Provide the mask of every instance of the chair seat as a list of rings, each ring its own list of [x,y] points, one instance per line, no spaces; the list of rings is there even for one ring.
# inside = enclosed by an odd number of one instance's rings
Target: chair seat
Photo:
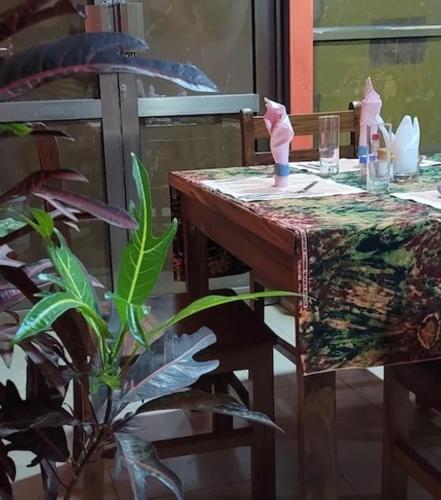
[[[441,361],[438,360],[434,361],[400,365],[396,367],[396,377],[399,382],[411,392],[416,395],[418,405],[424,407],[433,409],[441,413],[441,395],[432,389],[441,385]]]
[[[264,324],[244,301],[237,301],[200,312],[184,320],[173,328],[178,333],[192,333],[205,326],[212,330],[217,335],[217,343],[210,350],[222,351],[239,350],[260,346],[265,347],[273,346],[277,338],[269,327]],[[147,319],[149,327],[166,320],[194,300],[189,294],[176,294],[153,297],[148,301],[151,308],[151,313]],[[210,295],[223,295],[232,296],[236,293],[228,288],[223,290],[210,291]]]

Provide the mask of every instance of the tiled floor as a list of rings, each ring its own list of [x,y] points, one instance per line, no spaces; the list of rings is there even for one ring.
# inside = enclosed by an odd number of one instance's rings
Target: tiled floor
[[[367,370],[338,371],[337,378],[338,390],[337,395],[339,494],[341,500],[380,500],[382,437],[382,381]],[[181,478],[185,487],[187,500],[240,499],[250,499],[250,478],[249,453],[246,448],[170,459],[165,461]],[[296,425],[295,396],[296,392],[294,366],[276,353],[275,357],[276,375],[275,381],[276,401],[276,421],[287,433],[277,435],[277,499],[296,500]],[[176,412],[157,415],[146,420],[146,434],[153,439],[176,436],[206,430],[209,418],[201,414],[191,415]],[[268,311],[268,321],[276,330],[291,331],[292,318],[272,306]],[[150,497],[159,500],[168,500],[174,498],[161,485],[151,482]],[[110,486],[107,499],[130,500],[126,484],[121,483],[118,496]],[[416,484],[411,484],[409,499],[422,500],[432,498],[419,490]],[[424,451],[441,468],[441,448]],[[21,483],[18,498],[26,498],[26,483]],[[436,416],[432,416],[429,428],[439,423]],[[422,417],[416,412],[416,419]]]

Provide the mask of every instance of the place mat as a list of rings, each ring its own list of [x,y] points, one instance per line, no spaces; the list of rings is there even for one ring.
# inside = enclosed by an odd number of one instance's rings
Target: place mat
[[[422,204],[441,210],[441,194],[436,190],[427,190],[429,191],[399,192],[394,192],[390,195],[400,199],[413,201]]]
[[[429,167],[434,166],[441,166],[441,161],[425,159],[425,158],[421,160],[420,165],[421,168]]]
[[[274,187],[274,179],[273,175],[250,176],[236,176],[230,179],[214,180],[204,180],[200,182],[211,189],[219,191],[241,201],[258,201],[297,198],[310,198],[340,195],[356,194],[364,192],[362,189],[338,183],[331,179],[325,179],[315,175],[303,173],[296,173],[289,176],[287,188],[278,188]]]
[[[359,159],[351,159],[343,158],[339,160],[339,173],[355,172],[359,170]],[[304,161],[302,162],[291,162],[289,165],[295,169],[306,170],[313,173],[318,173],[320,170],[320,161]]]

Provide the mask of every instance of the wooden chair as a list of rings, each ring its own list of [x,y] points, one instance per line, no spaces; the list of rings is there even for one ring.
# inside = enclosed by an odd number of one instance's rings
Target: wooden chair
[[[410,398],[410,393],[415,394],[417,404],[426,409],[433,409],[441,414],[441,396],[438,389],[441,385],[441,363],[437,361],[398,365],[385,368],[384,381],[384,422],[383,457],[382,500],[404,500],[408,498],[408,476],[413,477],[425,491],[431,494],[433,498],[441,499],[441,472],[426,460],[410,442],[413,404]]]
[[[319,117],[332,114],[340,116],[340,134],[349,134],[349,144],[340,147],[340,158],[356,158],[360,131],[361,102],[355,101],[349,104],[349,109],[345,111],[289,115],[296,137],[307,136],[312,136],[313,144],[317,142]],[[245,109],[240,112],[240,118],[242,145],[242,162],[243,166],[264,165],[271,165],[274,161],[270,150],[258,151],[258,141],[269,140],[269,134],[265,125],[263,116],[254,116],[252,110]],[[310,161],[319,159],[318,147],[299,150],[291,150],[289,161]],[[276,346],[277,350],[294,363],[296,362],[296,353],[295,348],[278,336]],[[256,291],[264,290],[258,276],[251,274],[250,288]],[[294,313],[294,307],[289,299],[282,299],[281,302],[286,309]],[[263,320],[264,312],[264,306],[262,302],[256,306],[256,312]]]
[[[214,375],[209,375],[200,381],[204,389],[208,388],[215,393],[227,393],[232,391],[253,410],[261,412],[274,419],[273,354],[275,335],[244,302],[236,302],[211,310],[205,311],[180,323],[176,333],[192,333],[204,325],[217,334],[217,343],[202,352],[198,360],[218,359],[220,364]],[[238,447],[249,446],[251,450],[251,486],[253,499],[271,500],[275,498],[275,450],[274,429],[260,424],[253,424],[235,429],[231,417],[215,416],[212,421],[212,431],[208,433],[164,440],[155,443],[160,458],[166,458]],[[172,312],[176,312],[191,301],[190,294],[179,294],[156,297],[149,300],[154,320],[160,322],[166,320]],[[246,392],[233,374],[236,370],[248,370],[250,389]],[[233,295],[232,290],[216,290],[216,294]]]
[[[252,410],[262,412],[274,421],[273,352],[276,337],[271,330],[257,318],[252,309],[242,302],[234,302],[212,310],[204,311],[181,322],[172,329],[176,334],[193,333],[203,326],[211,329],[217,335],[217,342],[197,355],[196,359],[201,361],[217,359],[220,363],[218,368],[213,373],[201,378],[195,386],[209,392],[226,394],[234,392],[237,397]],[[161,459],[216,451],[239,447],[251,447],[251,497],[256,500],[272,500],[276,498],[275,489],[275,442],[274,429],[257,423],[235,428],[231,416],[212,415],[212,431],[194,435],[171,438],[153,442]],[[152,313],[145,319],[147,328],[163,322],[195,299],[189,294],[171,294],[151,298],[148,302]],[[94,484],[104,496],[104,464],[101,460],[95,472]],[[238,370],[248,370],[250,390],[245,390],[243,386],[233,374]],[[212,294],[235,295],[231,289],[211,291]],[[113,458],[114,450],[109,450],[101,457],[106,459]],[[130,352],[133,346],[127,345],[125,351]],[[98,496],[89,498],[99,498],[96,487],[93,493]],[[101,476],[100,481],[96,480],[96,476]]]
[[[357,152],[359,133],[359,127],[361,108],[361,102],[352,102],[349,107],[349,110],[332,112],[289,115],[290,120],[293,126],[296,137],[307,136],[311,136],[315,139],[318,134],[318,121],[320,116],[333,115],[338,115],[340,118],[340,130],[341,134],[350,133],[350,140],[348,145],[341,146],[340,151],[340,157],[345,158],[357,158]],[[270,151],[258,151],[256,148],[258,140],[269,139],[269,135],[264,122],[263,116],[254,116],[252,111],[248,109],[243,109],[240,114],[242,144],[242,163],[244,166],[261,165],[268,165],[273,163],[273,159]],[[292,150],[290,154],[290,161],[306,161],[316,160],[319,158],[318,147],[299,150]]]

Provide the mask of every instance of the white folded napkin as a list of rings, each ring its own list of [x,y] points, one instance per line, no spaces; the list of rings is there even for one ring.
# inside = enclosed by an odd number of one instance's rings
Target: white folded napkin
[[[413,122],[409,115],[405,115],[402,120],[396,131],[395,135],[392,142],[392,151],[394,158],[394,169],[396,174],[403,174],[416,173],[418,168],[419,156],[420,132],[420,128],[418,118],[414,117]]]
[[[363,99],[362,98],[362,103],[360,121],[360,130],[359,145],[363,147],[367,147],[367,127],[370,126],[375,125],[382,121],[380,116],[380,112],[382,107],[382,101],[380,96],[374,88],[370,77],[368,77],[366,81]]]

